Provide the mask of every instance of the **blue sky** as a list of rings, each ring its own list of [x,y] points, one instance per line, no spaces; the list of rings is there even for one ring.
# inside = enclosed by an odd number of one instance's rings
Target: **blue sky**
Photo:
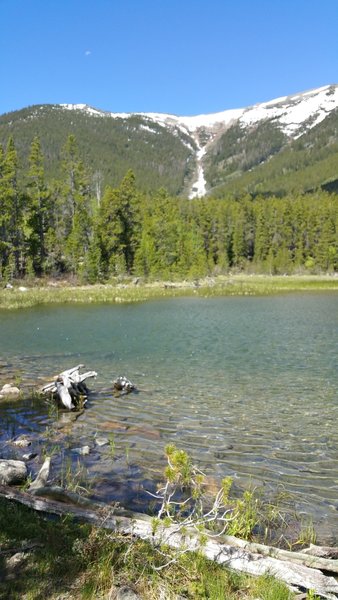
[[[0,0],[0,114],[34,104],[47,103],[86,103],[100,109],[116,112],[165,112],[180,115],[190,115],[216,112],[231,108],[238,108],[332,83],[338,83],[338,0]]]

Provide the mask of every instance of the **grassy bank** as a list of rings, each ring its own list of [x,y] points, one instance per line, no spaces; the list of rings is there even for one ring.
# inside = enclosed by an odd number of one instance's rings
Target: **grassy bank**
[[[44,304],[79,303],[117,303],[140,302],[152,299],[186,296],[208,297],[217,296],[258,296],[297,292],[305,292],[338,291],[338,277],[332,276],[273,276],[241,275],[222,276],[195,281],[158,282],[146,282],[131,280],[107,284],[98,284],[90,286],[72,285],[66,282],[45,281],[44,285],[32,284],[15,284],[12,288],[0,290],[0,309],[12,309],[28,307]]]
[[[248,600],[256,598],[263,600],[290,600],[295,597],[283,584],[266,575],[255,579],[237,574],[214,564],[197,554],[185,554],[177,561],[160,570],[161,566],[168,561],[168,555],[163,556],[148,543],[142,540],[136,541],[128,537],[111,533],[86,525],[75,524],[68,516],[60,520],[48,520],[26,507],[0,498],[0,598],[8,600],[33,600],[48,598],[52,600],[63,598],[68,600],[116,598],[113,591],[126,585],[135,591],[141,599],[150,600],[200,599],[219,600],[224,597],[228,600]]]

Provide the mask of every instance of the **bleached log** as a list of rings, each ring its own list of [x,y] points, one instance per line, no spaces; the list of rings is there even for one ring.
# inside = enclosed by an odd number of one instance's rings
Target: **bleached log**
[[[333,559],[337,560],[338,558],[338,547],[319,546],[312,544],[310,544],[309,548],[304,549],[302,552],[309,555],[319,557]]]
[[[45,394],[51,393],[52,394],[57,393],[56,382],[52,382],[45,385],[41,388],[41,392]]]
[[[89,378],[93,378],[97,377],[97,372],[93,371],[89,371],[83,374],[79,374],[79,382],[82,383],[87,379]]]
[[[211,538],[201,545],[199,534],[193,531],[182,533],[176,525],[167,527],[160,524],[155,531],[150,519],[130,518],[116,514],[107,507],[104,515],[100,509],[82,507],[47,499],[43,499],[18,490],[4,486],[0,486],[0,496],[15,500],[36,510],[58,515],[69,514],[96,526],[148,540],[156,546],[164,544],[176,549],[184,549],[188,551],[201,551],[207,558],[234,570],[247,573],[254,576],[265,574],[272,575],[283,581],[292,588],[296,587],[302,589],[312,590],[317,594],[329,600],[338,600],[338,582],[332,577],[325,575],[316,569],[256,553],[249,552],[241,548],[236,548],[226,543],[222,543],[218,540]]]
[[[57,380],[56,385],[57,392],[61,402],[64,406],[70,410],[76,407],[73,403],[71,395],[67,386],[59,381],[58,382]]]
[[[80,368],[84,367],[83,363],[78,365],[59,374],[54,382],[50,382],[42,387],[41,392],[44,394],[51,394],[56,395],[64,406],[70,410],[75,408],[76,401],[80,398],[85,401],[87,400],[88,389],[85,382],[88,378],[92,378],[97,376],[96,371],[88,371],[82,374],[80,372]]]
[[[249,552],[258,553],[262,555],[289,561],[307,566],[313,568],[329,571],[338,574],[338,560],[327,558],[322,555],[310,554],[308,550],[304,550],[297,552],[290,551],[269,546],[262,544],[249,542],[232,536],[223,536],[222,540],[226,543]]]
[[[84,364],[80,364],[75,367],[73,367],[70,369],[64,371],[59,375],[62,377],[68,377],[73,379],[76,378],[76,373],[79,373],[79,370],[85,366]]]

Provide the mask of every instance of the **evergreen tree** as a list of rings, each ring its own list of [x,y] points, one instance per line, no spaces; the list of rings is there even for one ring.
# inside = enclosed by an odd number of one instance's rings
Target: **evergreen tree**
[[[120,275],[132,272],[135,254],[140,241],[140,214],[139,210],[140,196],[136,189],[135,178],[132,171],[128,171],[117,190],[107,187],[103,196],[98,215],[98,227],[97,229],[102,259],[102,264],[104,272],[108,275]]]
[[[50,197],[50,193],[45,182],[44,169],[44,161],[39,138],[35,137],[31,145],[31,149],[29,159],[28,184],[28,211],[27,220],[29,228],[29,233],[28,240],[30,248],[30,255],[35,273],[39,274],[43,273],[47,254],[46,241],[46,234],[50,226],[50,207],[49,203]]]
[[[19,190],[17,178],[18,163],[16,151],[13,138],[11,136],[8,141],[5,155],[1,150],[0,161],[0,174],[1,178],[0,195],[0,206],[1,256],[2,270],[6,277],[15,277],[23,274],[24,266],[23,237],[22,200],[22,196]]]
[[[63,159],[62,163],[63,171],[63,176],[61,202],[59,208],[61,212],[61,217],[58,221],[59,228],[58,235],[65,240],[65,259],[71,272],[75,274],[82,270],[84,259],[90,245],[91,231],[92,224],[90,212],[91,202],[89,178],[82,161],[79,156],[77,142],[75,136],[71,134],[68,137],[65,145],[63,149]]]
[[[247,253],[245,237],[245,229],[246,225],[244,212],[243,207],[237,203],[233,205],[232,218],[232,234],[231,255],[232,259],[231,262],[232,266],[243,269],[247,258]]]

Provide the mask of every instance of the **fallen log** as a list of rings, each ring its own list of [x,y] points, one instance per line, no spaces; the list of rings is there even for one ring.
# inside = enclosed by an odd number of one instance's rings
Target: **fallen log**
[[[257,543],[254,543],[239,539],[233,536],[223,536],[222,540],[226,543],[238,548],[254,553],[258,553],[264,556],[268,556],[293,562],[297,564],[301,564],[310,567],[338,574],[338,560],[312,553],[310,549],[305,549],[301,551],[297,552],[290,551]]]
[[[303,552],[312,556],[315,556],[325,558],[338,559],[338,547],[336,547],[318,546],[314,544],[310,544],[309,548],[306,548]]]
[[[69,514],[81,520],[106,529],[147,540],[156,546],[167,545],[178,550],[202,552],[206,558],[235,570],[254,575],[270,574],[283,581],[293,589],[312,590],[317,594],[329,600],[338,600],[338,582],[332,577],[325,575],[317,569],[292,562],[288,560],[267,556],[238,547],[211,537],[205,543],[201,544],[200,535],[194,531],[182,532],[179,527],[174,525],[167,527],[161,523],[154,528],[152,520],[148,518],[142,518],[138,515],[133,518],[118,514],[115,508],[107,506],[105,510],[93,504],[92,508],[68,504],[54,500],[43,498],[5,486],[0,486],[0,496],[9,499],[17,501],[38,511],[59,515]],[[328,563],[334,562],[330,559]]]

